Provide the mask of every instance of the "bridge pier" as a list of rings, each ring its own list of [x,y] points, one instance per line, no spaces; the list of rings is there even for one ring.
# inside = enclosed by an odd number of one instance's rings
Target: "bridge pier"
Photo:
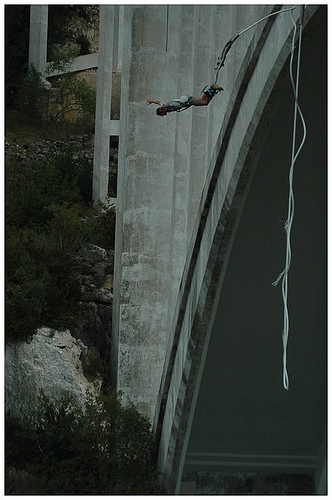
[[[99,41],[98,56],[98,72],[97,91],[96,114],[95,133],[94,156],[93,181],[93,199],[94,205],[100,201],[105,202],[108,194],[109,162],[110,136],[112,132],[111,127],[115,127],[111,120],[112,86],[113,54],[113,50],[115,39],[115,6],[110,6],[100,5]],[[113,135],[118,135],[118,130],[114,130]]]
[[[222,45],[219,28],[226,25],[230,18],[235,20],[236,11],[227,6],[154,6],[125,6],[121,101],[121,106],[115,263],[112,365],[116,386],[123,393],[124,401],[132,401],[153,422],[165,359],[165,354],[172,343],[172,330],[173,318],[187,253],[194,237],[204,185],[211,174],[211,160],[233,83],[234,74],[225,85],[225,92],[215,97],[207,107],[193,108],[180,113],[174,113],[162,118],[155,115],[155,106],[146,104],[147,97],[166,100],[185,94],[198,96],[202,88],[214,81],[216,57]],[[247,19],[254,19],[254,10],[243,8],[248,14]],[[240,67],[241,63],[239,58],[228,68]]]
[[[29,63],[32,64],[39,73],[44,73],[46,68],[47,56],[47,44],[48,22],[48,5],[30,5],[30,20],[29,43]]]

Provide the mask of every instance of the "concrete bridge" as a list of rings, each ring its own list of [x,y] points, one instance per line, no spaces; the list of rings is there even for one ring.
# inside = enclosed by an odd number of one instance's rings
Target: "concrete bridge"
[[[299,96],[307,127],[307,140],[296,165],[294,230],[292,238],[293,259],[289,293],[291,327],[288,358],[291,390],[285,391],[282,385],[282,291],[270,286],[284,267],[285,237],[281,220],[287,220],[288,174],[291,160],[294,101],[288,71],[294,28],[290,12],[282,12],[259,23],[236,40],[219,75],[219,82],[225,89],[206,107],[193,108],[161,118],[145,101],[147,97],[166,100],[185,94],[194,96],[214,80],[216,59],[230,37],[276,10],[290,8],[270,5],[126,5],[101,7],[94,179],[94,201],[107,197],[109,136],[119,134],[119,154],[112,346],[112,372],[115,387],[122,392],[124,402],[132,401],[151,421],[158,442],[159,464],[167,493],[199,492],[198,478],[226,471],[315,474],[317,492],[323,493],[326,487],[326,168],[326,6],[309,5],[304,9]],[[119,123],[110,121],[114,42],[121,48],[121,103]],[[297,25],[302,12],[299,5],[291,12]]]

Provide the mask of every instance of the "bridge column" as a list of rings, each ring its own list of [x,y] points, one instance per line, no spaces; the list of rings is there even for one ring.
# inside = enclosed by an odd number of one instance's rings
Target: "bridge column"
[[[141,412],[153,420],[167,341],[168,294],[173,232],[173,187],[175,142],[178,115],[174,114],[163,118],[156,116],[156,105],[147,105],[146,98],[167,99],[177,96],[178,56],[178,25],[180,21],[180,6],[150,6],[125,6],[123,28],[123,55],[117,201],[117,208],[112,345],[114,385],[123,393],[124,402],[131,401],[136,404]]]
[[[95,205],[99,201],[105,201],[108,193],[109,161],[110,135],[119,135],[119,122],[111,119],[112,69],[113,71],[114,39],[116,34],[114,29],[115,5],[100,5],[100,11],[99,39],[98,60],[97,99],[96,106],[95,135],[93,177],[93,202]]]
[[[47,43],[48,21],[48,5],[30,5],[30,22],[29,45],[29,63],[33,64],[36,70],[41,73],[45,72],[47,57]]]
[[[203,6],[125,6],[123,24],[123,61],[121,95],[121,113],[118,176],[114,293],[112,341],[112,368],[117,389],[123,392],[125,401],[132,400],[153,421],[169,340],[185,260],[201,200],[201,194],[209,171],[210,157],[217,139],[221,121],[220,112],[223,97],[217,96],[209,106],[194,107],[180,113],[172,113],[163,118],[155,115],[156,106],[145,104],[148,97],[165,101],[183,95],[199,95],[202,88],[213,82],[215,64],[221,41],[214,35],[216,9]],[[215,123],[217,115],[219,126],[213,127],[210,122]]]

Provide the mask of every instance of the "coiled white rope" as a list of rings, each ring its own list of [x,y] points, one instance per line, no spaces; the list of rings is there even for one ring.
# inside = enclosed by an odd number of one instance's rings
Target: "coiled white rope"
[[[291,11],[291,16],[294,27],[294,31],[292,41],[292,46],[289,70],[294,96],[294,113],[293,128],[292,151],[291,163],[289,173],[289,186],[288,209],[288,216],[285,224],[286,240],[286,245],[285,268],[276,280],[272,285],[276,286],[282,278],[282,293],[284,309],[283,329],[282,333],[283,349],[283,384],[285,389],[289,391],[289,378],[287,368],[287,350],[289,331],[288,293],[288,274],[291,263],[291,232],[295,208],[295,204],[293,188],[293,184],[294,166],[299,154],[303,147],[306,137],[306,127],[304,118],[300,108],[298,98],[301,54],[302,34],[302,22],[303,10],[300,15],[300,27],[298,49],[297,64],[296,81],[294,84],[293,69],[293,63],[295,48],[295,40],[297,28]],[[296,151],[296,141],[297,121],[299,115],[302,123],[303,131],[302,140]]]

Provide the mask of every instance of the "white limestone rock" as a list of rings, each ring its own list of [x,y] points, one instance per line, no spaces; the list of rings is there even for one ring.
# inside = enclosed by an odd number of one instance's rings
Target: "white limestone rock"
[[[21,413],[26,408],[35,404],[40,390],[53,399],[59,399],[65,396],[70,396],[76,404],[84,405],[87,390],[96,394],[100,390],[101,382],[97,380],[93,383],[89,382],[84,376],[80,357],[87,349],[81,340],[72,337],[69,330],[59,331],[44,327],[38,329],[30,342],[20,342],[6,346],[5,361],[6,410],[15,413]]]

